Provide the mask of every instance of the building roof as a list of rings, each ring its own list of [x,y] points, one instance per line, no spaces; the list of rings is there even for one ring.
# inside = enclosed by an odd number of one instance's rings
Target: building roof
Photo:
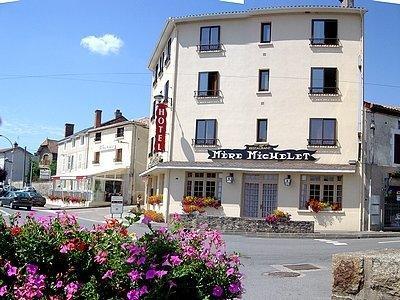
[[[17,148],[6,148],[0,149],[0,153],[4,153],[9,152],[14,149],[18,149],[22,151],[25,151],[25,149],[19,146],[15,147]],[[31,154],[30,152],[26,150],[26,152],[27,154],[32,156],[32,152]]]
[[[158,60],[158,57],[162,51],[175,25],[180,23],[191,22],[220,19],[224,19],[245,18],[269,14],[296,13],[314,12],[333,13],[357,13],[363,15],[368,11],[365,8],[359,7],[350,8],[341,6],[317,5],[303,5],[301,6],[283,6],[267,7],[253,8],[245,10],[231,11],[220,12],[199,14],[195,14],[177,17],[172,17],[168,18],[160,37],[148,63],[148,68],[152,69],[153,64],[154,66]]]
[[[385,114],[393,116],[400,117],[400,107],[390,106],[378,104],[366,101],[364,101],[364,107],[373,112]]]
[[[287,161],[261,161],[231,160],[220,160],[222,161],[199,162],[184,162],[180,161],[164,162],[159,163],[141,174],[141,177],[160,169],[171,169],[194,170],[205,170],[226,171],[271,172],[298,172],[321,173],[354,173],[356,169],[356,165],[344,164],[319,164],[314,162],[304,161],[299,162]]]
[[[53,154],[58,152],[58,142],[59,141],[47,138],[46,139],[46,140],[42,142],[42,143],[37,151],[38,152],[40,152],[41,149],[45,147],[47,147],[52,154],[53,152]]]

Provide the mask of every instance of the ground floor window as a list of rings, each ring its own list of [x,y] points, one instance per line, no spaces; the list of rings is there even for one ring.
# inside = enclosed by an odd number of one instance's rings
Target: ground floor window
[[[217,199],[221,199],[222,182],[217,173],[188,172],[186,175],[185,194],[186,196],[203,197],[211,197]]]
[[[320,201],[325,202],[331,205],[337,203],[341,208],[342,202],[342,191],[343,177],[340,175],[301,175],[300,199],[299,204],[299,209],[307,209],[306,203],[311,199],[319,200]]]

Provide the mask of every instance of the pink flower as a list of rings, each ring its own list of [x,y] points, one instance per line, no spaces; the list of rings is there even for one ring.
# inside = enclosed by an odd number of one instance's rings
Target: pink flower
[[[236,283],[231,283],[228,288],[229,290],[232,294],[236,294],[240,292],[241,290],[241,286],[240,282],[234,282]]]
[[[67,295],[66,299],[69,300],[73,298],[74,294],[78,291],[79,287],[78,283],[76,282],[71,282],[64,289],[67,294]]]
[[[226,272],[226,275],[229,276],[233,275],[235,271],[233,268],[229,268]]]
[[[9,277],[16,276],[17,274],[17,268],[10,265],[9,265],[7,269],[7,274]]]
[[[148,225],[150,224],[151,220],[148,216],[144,216],[144,217],[141,222],[142,223]]]
[[[173,266],[176,266],[181,264],[182,262],[182,260],[178,257],[180,256],[173,255],[170,257],[170,261]]]
[[[128,276],[132,279],[131,280],[135,282],[141,278],[142,277],[141,273],[136,270],[132,270],[129,274],[128,272]]]
[[[32,274],[32,275],[36,274],[38,270],[38,266],[31,264],[27,264],[26,269],[26,270],[28,274]]]
[[[214,286],[212,293],[213,296],[219,298],[223,295],[223,290],[220,286],[216,285],[217,286]]]
[[[102,279],[108,279],[106,278],[111,279],[113,276],[115,271],[111,270],[107,270],[106,272],[102,277]]]
[[[63,282],[60,280],[56,282],[55,287],[57,288],[61,288],[63,286]]]
[[[7,287],[8,286],[4,285],[0,287],[0,296],[3,296],[7,294]]]
[[[155,277],[156,273],[157,272],[153,269],[151,269],[147,271],[146,274],[146,280],[151,279],[153,279]]]
[[[160,271],[156,271],[156,276],[159,278],[161,278],[167,274],[168,274],[168,272],[164,270],[158,270]]]
[[[99,264],[103,264],[107,262],[108,253],[105,251],[99,251],[97,255],[95,256],[94,261]]]

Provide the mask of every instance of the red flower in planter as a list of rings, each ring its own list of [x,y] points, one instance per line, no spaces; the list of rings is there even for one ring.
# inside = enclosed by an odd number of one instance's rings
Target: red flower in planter
[[[20,235],[22,231],[21,227],[17,226],[15,226],[11,228],[11,234],[12,236],[16,236]]]

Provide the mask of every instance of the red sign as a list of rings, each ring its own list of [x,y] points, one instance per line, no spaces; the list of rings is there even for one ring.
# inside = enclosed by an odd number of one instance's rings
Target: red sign
[[[154,147],[154,152],[156,153],[161,152],[165,152],[165,145],[166,129],[167,107],[167,105],[163,103],[159,103],[158,105],[157,103],[156,114],[156,131]]]

